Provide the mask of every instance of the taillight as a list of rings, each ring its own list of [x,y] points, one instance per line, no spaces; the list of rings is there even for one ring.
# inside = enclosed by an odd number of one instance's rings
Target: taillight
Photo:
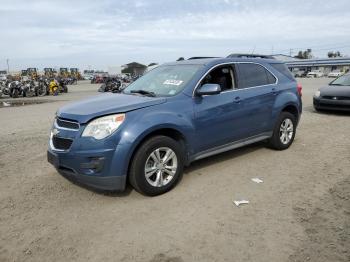
[[[298,83],[297,86],[297,91],[300,97],[302,96],[302,85]]]

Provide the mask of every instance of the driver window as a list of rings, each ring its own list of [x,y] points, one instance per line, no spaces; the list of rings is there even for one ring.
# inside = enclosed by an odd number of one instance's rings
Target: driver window
[[[212,84],[219,84],[223,92],[229,90],[231,90],[235,88],[235,84],[234,73],[232,66],[228,65],[229,66],[221,66],[217,68],[216,68],[206,75],[201,84],[202,85],[209,83]]]

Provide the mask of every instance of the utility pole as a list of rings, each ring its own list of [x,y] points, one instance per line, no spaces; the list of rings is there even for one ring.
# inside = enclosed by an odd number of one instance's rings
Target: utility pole
[[[9,67],[9,59],[6,59],[7,65],[7,74],[10,74]]]

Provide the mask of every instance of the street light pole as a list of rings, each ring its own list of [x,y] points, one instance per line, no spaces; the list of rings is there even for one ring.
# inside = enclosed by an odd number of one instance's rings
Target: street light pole
[[[9,59],[6,59],[7,65],[7,74],[10,74],[9,67]]]

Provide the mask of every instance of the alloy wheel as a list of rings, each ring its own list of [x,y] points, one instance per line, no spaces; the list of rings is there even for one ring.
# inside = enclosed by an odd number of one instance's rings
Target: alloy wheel
[[[168,184],[174,177],[176,173],[178,166],[178,160],[176,155],[174,151],[167,147],[161,147],[154,150],[148,157],[145,164],[144,173],[147,182],[151,185],[155,187],[162,187]]]
[[[291,140],[293,136],[294,130],[294,128],[292,120],[288,118],[286,118],[281,124],[279,134],[280,140],[284,145],[288,144]]]

